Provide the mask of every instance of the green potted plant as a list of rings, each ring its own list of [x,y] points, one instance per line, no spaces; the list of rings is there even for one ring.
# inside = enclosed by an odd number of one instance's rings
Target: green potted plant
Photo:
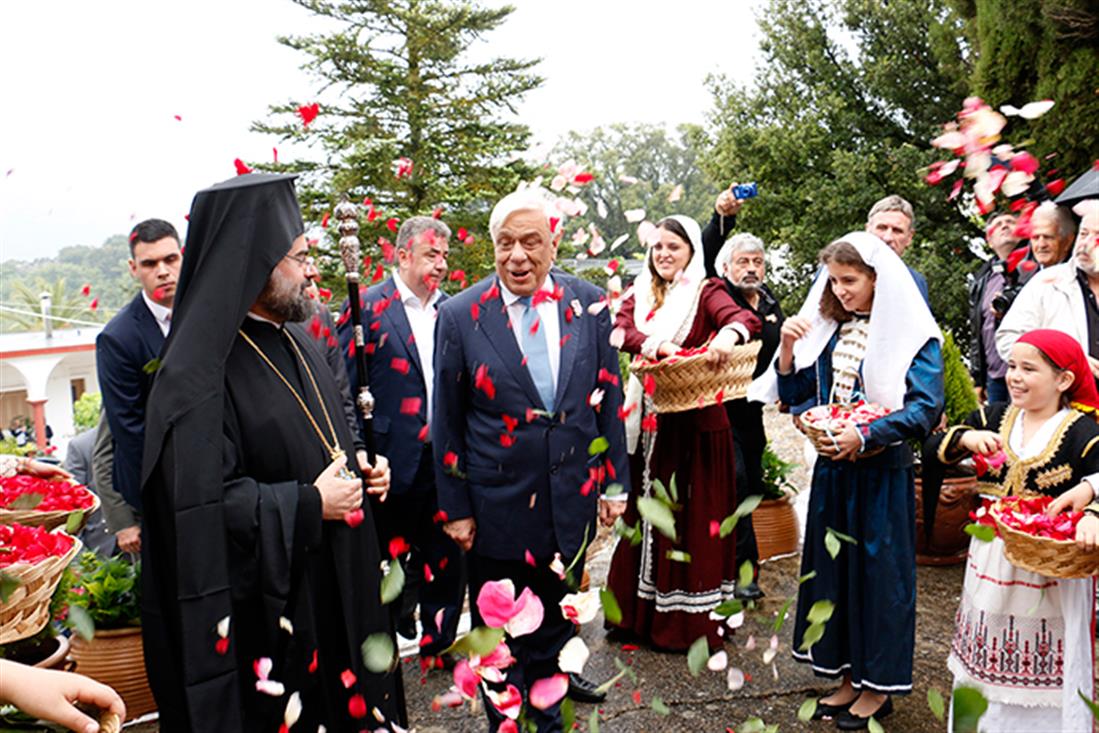
[[[798,489],[788,480],[796,465],[779,457],[768,442],[761,459],[763,498],[751,516],[760,560],[796,552],[799,540],[799,528],[792,500]]]
[[[132,719],[156,710],[146,676],[140,622],[140,565],[122,554],[105,560],[93,552],[85,552],[71,569],[73,578],[66,594],[67,604],[64,621],[73,631],[70,656],[76,663],[76,670],[114,688],[125,700],[128,716]]]
[[[968,461],[957,465],[947,466],[936,506],[934,526],[930,538],[925,530],[923,507],[923,485],[920,466],[916,467],[915,487],[916,513],[916,543],[917,563],[925,565],[949,565],[964,562],[970,538],[963,530],[969,522],[969,513],[979,505],[976,474]],[[945,330],[943,346],[945,411],[946,425],[957,424],[978,407],[974,383],[962,359],[962,355],[951,333]]]

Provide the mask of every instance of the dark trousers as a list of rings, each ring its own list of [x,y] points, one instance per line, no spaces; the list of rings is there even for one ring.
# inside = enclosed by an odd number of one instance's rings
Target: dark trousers
[[[750,496],[762,494],[762,456],[767,441],[764,428],[761,403],[738,399],[725,403],[733,433],[736,465],[736,490],[738,503]],[[745,560],[751,561],[754,567],[758,567],[759,557],[751,514],[739,519],[736,528],[735,546],[738,565]]]
[[[418,603],[423,636],[432,638],[420,648],[423,656],[434,656],[442,653],[455,641],[466,585],[464,555],[433,518],[438,511],[430,446],[422,452],[419,466],[411,491],[397,495],[390,494],[384,503],[376,504],[379,537],[383,545],[383,555],[388,557],[388,545],[391,538],[402,537],[413,549],[403,562],[406,580],[400,601],[394,604],[397,619],[411,617]],[[427,580],[425,566],[430,570],[431,580]]]
[[[516,663],[507,670],[507,682],[516,686],[526,699],[530,686],[538,680],[550,677],[558,673],[558,654],[568,640],[574,636],[575,628],[572,622],[564,618],[559,605],[562,598],[570,592],[565,582],[547,568],[547,562],[539,562],[539,567],[533,567],[522,561],[499,560],[471,553],[467,556],[469,573],[472,622],[474,627],[484,625],[476,607],[476,599],[482,586],[489,581],[509,579],[515,584],[516,597],[528,586],[541,601],[544,609],[544,620],[540,627],[530,634],[506,641]],[[525,714],[536,725],[538,733],[561,733],[563,726],[559,703],[545,710],[540,710],[528,705]],[[489,724],[489,731],[494,733],[505,719],[486,697],[484,702]],[[572,571],[574,577],[579,578],[583,572],[583,558]]]

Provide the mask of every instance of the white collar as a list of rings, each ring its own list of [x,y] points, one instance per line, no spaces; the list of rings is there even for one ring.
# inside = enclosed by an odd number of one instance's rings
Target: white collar
[[[407,303],[411,300],[421,303],[420,299],[404,281],[399,271],[395,269],[392,274],[397,289],[402,303]],[[425,309],[434,306],[441,296],[441,291],[437,286],[432,292],[424,307]]]
[[[151,299],[143,288],[141,294],[144,302],[156,320],[162,323],[170,322],[171,309],[157,303]]]
[[[500,290],[502,299],[506,307],[512,306],[523,297],[512,292],[505,286],[501,278],[497,275],[498,286]],[[542,291],[546,291],[552,294],[555,288],[551,273],[547,273],[546,278],[538,290]]]

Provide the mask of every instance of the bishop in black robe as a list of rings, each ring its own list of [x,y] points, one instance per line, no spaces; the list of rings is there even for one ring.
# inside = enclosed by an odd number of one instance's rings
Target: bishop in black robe
[[[322,497],[312,482],[331,464],[331,455],[309,418],[350,457],[356,447],[343,412],[341,396],[321,353],[300,331],[248,314],[271,274],[303,231],[290,177],[249,174],[198,193],[193,206],[173,328],[150,399],[143,488],[147,503],[143,611],[146,664],[161,714],[161,731],[278,731],[294,692],[302,704],[295,730],[354,731],[406,724],[399,670],[376,674],[365,670],[360,645],[373,634],[392,636],[391,616],[380,600],[380,550],[368,501],[360,524],[322,520]],[[263,676],[283,687],[258,689],[256,659],[272,660]],[[306,403],[304,411],[290,388]]]

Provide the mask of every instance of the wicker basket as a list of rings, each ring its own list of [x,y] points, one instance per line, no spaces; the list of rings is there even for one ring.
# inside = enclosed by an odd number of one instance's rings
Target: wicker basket
[[[802,433],[808,438],[819,455],[830,459],[835,453],[835,435],[824,428],[818,426],[812,421],[806,421],[798,415],[795,419],[795,424]],[[877,455],[883,451],[885,446],[854,454],[855,459],[862,459]]]
[[[997,511],[993,509],[992,514],[1004,544],[1006,558],[1015,566],[1047,577],[1066,578],[1085,578],[1099,574],[1099,551],[1088,551],[1081,548],[1073,541],[1064,541],[1038,537],[1015,529],[1002,522]]]
[[[83,547],[79,539],[74,538],[73,547],[63,556],[48,558],[33,564],[17,563],[4,569],[5,573],[18,579],[20,583],[14,589],[6,602],[0,604],[0,645],[32,636],[46,626],[50,619],[49,608],[52,595],[65,569]]]
[[[51,530],[65,525],[69,515],[75,511],[83,511],[83,516],[79,526],[74,530],[74,534],[80,532],[85,527],[88,517],[100,508],[100,501],[97,493],[87,490],[93,498],[93,503],[89,508],[82,510],[67,510],[41,511],[33,509],[0,509],[0,524],[7,524],[18,523],[27,526],[42,526]]]
[[[654,409],[659,413],[681,412],[744,397],[752,380],[762,342],[757,340],[733,348],[731,357],[720,370],[710,365],[705,353],[684,357],[673,357],[657,361],[639,360],[630,365],[630,369],[640,380],[649,374],[654,378],[655,388],[652,398]]]

